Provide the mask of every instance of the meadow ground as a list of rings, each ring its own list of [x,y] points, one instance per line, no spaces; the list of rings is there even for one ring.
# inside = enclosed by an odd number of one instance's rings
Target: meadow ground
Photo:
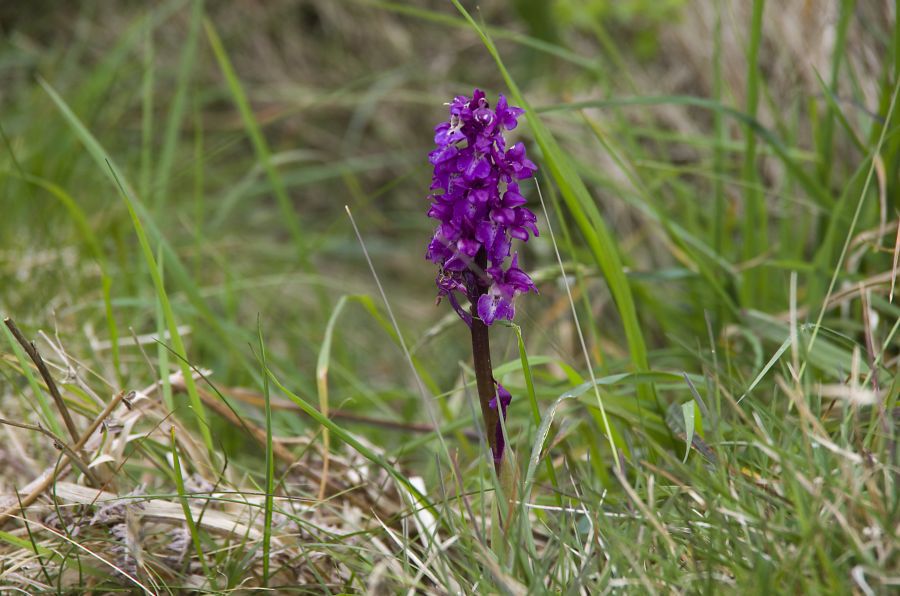
[[[0,315],[8,317],[0,352],[0,593],[223,593],[268,588],[278,593],[894,593],[900,588],[897,291],[900,183],[900,30],[897,1],[495,0],[480,1],[276,0],[269,2],[40,2],[0,4]],[[505,426],[513,464],[497,478],[486,454],[467,329],[445,303],[435,307],[434,266],[423,258],[434,222],[426,217],[433,126],[446,117],[446,101],[475,87],[528,109],[515,133],[539,168],[536,185],[522,186],[543,234],[518,250],[540,293],[519,297],[515,323],[492,326],[494,374],[514,395]]]

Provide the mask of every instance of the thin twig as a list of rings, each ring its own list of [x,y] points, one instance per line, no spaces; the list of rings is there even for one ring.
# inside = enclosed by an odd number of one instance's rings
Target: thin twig
[[[425,423],[409,423],[388,419],[369,416],[339,409],[332,409],[328,412],[330,418],[393,430],[415,433],[436,433],[437,429],[433,425]],[[264,396],[252,390],[240,387],[230,387],[218,385],[219,390],[230,398],[260,408],[264,408]],[[301,409],[295,404],[285,399],[281,399],[273,396],[271,400],[271,409],[302,413]],[[463,434],[470,440],[477,441],[479,437],[477,432],[470,430],[464,430]],[[185,390],[183,382],[176,381],[172,384],[180,391]]]
[[[125,398],[129,394],[124,391],[120,391],[106,407],[99,416],[97,416],[75,447],[76,450],[82,449],[92,435],[100,426],[103,422],[112,412]]]
[[[77,443],[79,434],[69,411],[50,372],[33,342],[29,341],[22,333],[11,318],[8,317],[4,319],[4,323],[25,351],[36,366],[61,414],[67,429],[73,441]]]

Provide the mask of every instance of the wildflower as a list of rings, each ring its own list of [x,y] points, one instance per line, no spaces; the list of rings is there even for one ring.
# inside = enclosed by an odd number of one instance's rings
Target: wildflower
[[[436,126],[434,138],[437,148],[428,155],[434,170],[428,215],[439,222],[426,252],[426,258],[440,266],[437,282],[439,300],[445,296],[462,319],[471,326],[471,314],[464,310],[455,293],[462,293],[476,308],[477,316],[488,326],[498,319],[512,320],[515,313],[514,302],[517,295],[536,290],[531,278],[518,267],[516,254],[510,259],[512,238],[524,241],[538,234],[535,215],[526,206],[518,182],[534,175],[537,166],[527,158],[523,142],[507,148],[503,132],[514,129],[523,110],[509,105],[502,94],[493,110],[481,90],[475,89],[472,97],[458,96],[450,103],[450,119]]]
[[[449,105],[450,119],[434,128],[436,148],[428,155],[433,171],[428,216],[439,221],[426,251],[426,258],[440,267],[437,277],[438,301],[445,297],[471,331],[476,378],[484,419],[495,465],[499,472],[505,446],[501,423],[512,398],[511,393],[493,379],[490,357],[488,326],[500,319],[512,320],[515,315],[515,300],[518,295],[537,290],[530,276],[519,267],[518,254],[511,251],[513,238],[525,242],[538,234],[535,215],[526,206],[518,182],[532,177],[538,168],[527,157],[524,144],[520,142],[507,148],[503,132],[515,129],[523,110],[509,105],[502,94],[492,110],[483,92],[475,88],[472,97],[456,96]],[[459,301],[459,294],[468,300],[468,310]]]

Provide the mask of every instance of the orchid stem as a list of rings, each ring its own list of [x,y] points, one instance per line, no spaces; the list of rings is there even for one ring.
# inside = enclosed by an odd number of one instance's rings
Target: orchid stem
[[[486,291],[483,287],[471,302],[470,310],[472,317],[471,331],[473,359],[476,381],[488,445],[493,459],[496,472],[499,476],[502,459],[502,452],[498,452],[497,437],[497,430],[499,423],[500,407],[491,407],[490,403],[496,396],[496,391],[491,360],[489,334],[489,328],[477,315],[477,298]],[[486,255],[483,248],[475,257],[475,264],[483,272],[486,267]]]

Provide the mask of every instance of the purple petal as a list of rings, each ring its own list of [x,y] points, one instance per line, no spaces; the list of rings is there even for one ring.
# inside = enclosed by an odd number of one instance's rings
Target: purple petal
[[[493,242],[488,248],[488,256],[492,263],[493,264],[501,264],[510,253],[511,248],[511,244],[505,233],[497,233]]]
[[[497,388],[495,397],[490,400],[489,405],[492,409],[496,409],[497,405],[497,399],[499,398],[502,409],[502,415],[506,418],[506,410],[510,403],[511,403],[512,397],[511,393],[501,384],[497,382]]]
[[[516,171],[516,177],[519,179],[527,179],[532,177],[537,170],[537,166],[532,162],[526,158],[523,161],[520,167]]]
[[[479,221],[475,227],[475,238],[486,245],[492,242],[496,233],[496,229],[489,221]]]
[[[499,397],[501,408],[501,416],[504,421],[507,419],[507,409],[512,399],[510,392],[503,387],[500,383],[496,383],[497,387],[497,393],[494,399],[491,400],[490,405],[493,409],[497,407],[497,398]],[[495,463],[501,461],[505,448],[505,440],[503,436],[503,428],[501,422],[498,420],[495,430],[495,447],[493,453]]]
[[[486,203],[490,200],[490,195],[489,191],[485,188],[478,188],[472,190],[470,195],[473,200],[479,203]]]
[[[523,293],[530,291],[534,286],[530,276],[519,269],[511,269],[506,274],[506,283],[513,287],[517,291]]]
[[[461,131],[458,126],[454,126],[449,122],[441,122],[435,129],[434,141],[436,145],[445,146],[455,143],[465,138],[465,136]]]
[[[440,264],[452,254],[447,249],[443,242],[436,239],[432,239],[428,246],[426,253],[426,259],[436,264]]]
[[[455,272],[460,272],[466,270],[468,266],[468,259],[461,258],[457,255],[448,257],[443,266],[446,271]]]
[[[505,440],[502,433],[502,427],[498,421],[495,432],[495,440],[496,438],[495,446],[493,450],[493,457],[495,465],[502,461],[504,450],[505,452]]]
[[[473,117],[475,121],[487,129],[492,130],[496,121],[496,116],[493,110],[486,107],[481,107],[473,111]]]
[[[505,208],[499,208],[491,211],[490,215],[492,220],[502,225],[506,225],[513,224],[516,220],[515,212],[513,209]]]
[[[447,161],[456,157],[459,152],[455,145],[448,145],[439,148],[429,153],[429,160],[432,165],[437,165]]]
[[[496,319],[501,319],[512,320],[514,317],[515,311],[513,303],[511,301],[501,297],[498,301],[498,307],[495,315]]]
[[[481,243],[476,240],[468,238],[460,238],[457,242],[457,248],[459,252],[473,258],[481,247]]]
[[[505,156],[507,160],[513,163],[517,163],[521,161],[525,156],[525,148],[524,143],[518,142],[508,149]]]
[[[536,236],[538,235],[538,230],[536,224],[536,215],[526,208],[520,207],[516,209],[515,225],[519,227],[524,227],[530,229],[532,233]]]
[[[519,192],[517,184],[511,184],[503,196],[503,206],[507,208],[513,208],[527,203],[527,201]]]
[[[474,157],[464,166],[463,175],[465,179],[470,180],[482,179],[488,176],[491,169],[490,162],[483,156]]]
[[[443,270],[436,279],[436,285],[438,286],[440,294],[449,294],[455,291],[460,291],[464,290],[460,281],[454,274],[448,275]]]
[[[523,109],[516,107],[508,107],[506,98],[501,94],[498,100],[496,110],[498,118],[502,126],[508,130],[513,130],[517,125],[518,117],[524,113]]]
[[[512,237],[523,241],[527,241],[529,237],[528,232],[525,228],[521,227],[514,226],[509,228],[509,233]]]
[[[489,325],[498,319],[512,319],[515,313],[514,300],[517,295],[536,289],[530,277],[520,269],[515,254],[510,265],[505,265],[511,253],[512,238],[527,241],[531,234],[537,235],[536,216],[525,207],[526,201],[515,181],[532,176],[537,168],[527,157],[524,143],[517,143],[508,148],[502,131],[514,129],[523,110],[509,105],[507,98],[501,95],[493,110],[483,91],[475,89],[470,97],[458,95],[449,104],[450,118],[434,127],[435,148],[429,155],[433,170],[427,215],[439,222],[428,245],[425,257],[441,267],[437,281],[439,300],[446,296],[459,316],[470,325],[472,316],[457,301],[458,294],[464,294],[474,303],[477,315]],[[474,267],[473,261],[483,248],[487,261],[486,272]],[[501,405],[505,405],[505,394],[498,388]]]
[[[493,265],[487,268],[486,267],[486,272],[491,279],[493,283],[502,282],[504,278],[504,273],[501,266],[497,265]]]
[[[448,246],[457,239],[460,237],[460,229],[450,222],[444,222],[439,226],[438,231],[435,235],[435,238],[439,238],[445,241]]]
[[[499,302],[493,298],[490,294],[484,294],[479,299],[477,305],[477,312],[479,317],[485,325],[489,326],[494,322]]]

